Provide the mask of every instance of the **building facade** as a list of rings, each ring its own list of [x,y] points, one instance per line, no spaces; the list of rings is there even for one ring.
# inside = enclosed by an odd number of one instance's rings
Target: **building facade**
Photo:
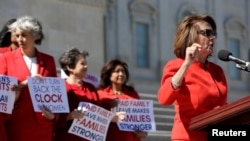
[[[143,92],[156,93],[162,72],[162,69],[168,60],[174,58],[173,51],[173,42],[176,29],[179,21],[187,15],[194,13],[202,14],[206,13],[211,15],[216,19],[218,36],[215,46],[213,55],[210,60],[222,66],[226,74],[229,86],[229,101],[233,101],[239,98],[248,95],[250,89],[249,80],[249,72],[243,71],[236,68],[234,62],[224,62],[218,59],[217,54],[221,49],[229,50],[234,56],[248,61],[250,60],[249,47],[249,34],[248,30],[249,18],[248,10],[250,5],[249,1],[217,0],[207,0],[201,1],[189,0],[174,0],[176,1],[168,0],[111,0],[107,2],[105,17],[105,60],[117,57],[127,61],[132,71],[134,85]]]
[[[228,101],[231,102],[246,96],[250,95],[250,73],[236,68],[234,62],[224,62],[218,59],[217,54],[219,50],[224,49],[231,51],[235,57],[250,61],[250,38],[249,34],[250,20],[250,1],[246,0],[149,0],[0,0],[0,25],[2,25],[11,18],[15,18],[24,15],[30,15],[39,19],[44,27],[45,39],[41,46],[38,46],[38,49],[54,56],[55,57],[58,70],[61,70],[57,61],[62,53],[69,48],[74,46],[88,51],[90,55],[88,59],[89,72],[99,75],[101,68],[106,61],[114,58],[118,58],[122,59],[128,63],[131,76],[129,81],[140,93],[142,97],[153,99],[157,102],[157,90],[159,87],[163,67],[167,61],[175,57],[173,53],[173,42],[176,29],[179,21],[187,15],[194,13],[202,14],[207,13],[213,16],[217,24],[217,29],[218,36],[215,44],[214,53],[210,60],[220,65],[225,71],[229,87],[229,96]]]
[[[215,18],[218,29],[218,34],[213,55],[210,60],[222,66],[227,75],[230,91],[230,95],[229,100],[232,101],[249,93],[249,73],[238,70],[233,62],[222,62],[217,57],[217,52],[222,49],[226,49],[232,52],[234,56],[248,61],[250,60],[249,45],[249,31],[248,27],[250,22],[249,13],[250,2],[243,0],[236,1],[232,0],[7,0],[1,0],[0,11],[0,24],[3,25],[8,19],[24,15],[31,15],[36,17],[41,21],[44,28],[45,36],[45,40],[39,49],[53,55],[57,59],[67,49],[73,46],[89,51],[90,55],[88,59],[89,63],[89,71],[99,75],[101,66],[108,60],[114,58],[120,58],[128,62],[132,77],[131,82],[139,91],[147,93],[156,93],[160,81],[162,68],[167,61],[175,57],[173,54],[173,43],[175,31],[180,20],[187,15],[194,13],[206,13],[210,14]]]

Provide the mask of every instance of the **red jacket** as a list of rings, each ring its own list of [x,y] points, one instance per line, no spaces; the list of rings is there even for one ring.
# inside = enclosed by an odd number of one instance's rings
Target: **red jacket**
[[[11,52],[12,51],[11,47],[3,47],[1,48],[0,49],[0,54],[8,52]]]
[[[54,121],[49,120],[42,116],[41,112],[34,112],[34,111],[29,91],[27,86],[22,88],[19,100],[17,101],[13,111],[10,119],[6,125],[6,129],[8,141],[52,141],[54,133]],[[27,79],[28,76],[30,76],[30,73],[23,58],[21,51],[21,48],[15,49],[17,50],[0,55],[0,63],[1,61],[0,70],[0,74],[3,74],[15,77],[18,79],[18,82],[21,82]],[[36,51],[37,63],[37,73],[43,75],[41,76],[55,77],[57,76],[56,67],[53,57],[49,55]]]
[[[106,88],[98,91],[99,97],[101,101],[102,106],[108,110],[109,110],[112,108],[110,103],[115,99],[140,99],[138,94],[135,90],[131,90],[126,88],[123,89],[123,93],[119,95],[114,94],[110,86]],[[107,133],[106,141],[141,141],[141,139],[136,137],[133,132],[123,131],[119,130],[119,129],[116,123],[111,122]]]
[[[7,141],[5,129],[4,122],[4,114],[2,113],[0,113],[0,141]]]
[[[83,101],[84,102],[88,102],[92,103],[96,105],[99,105],[99,100],[96,88],[91,84],[83,81],[83,85],[81,86],[76,85],[72,84],[68,84],[65,80],[68,97],[68,100],[69,104],[70,112],[75,110],[78,106],[79,102]],[[77,136],[70,133],[68,133],[68,131],[73,121],[74,120],[66,121],[66,118],[68,114],[61,114],[57,125],[56,134],[56,140],[54,141],[89,141],[85,139]]]
[[[196,116],[209,111],[213,109],[218,106],[226,105],[227,95],[227,84],[225,76],[223,70],[217,65],[213,63],[209,62],[204,66],[198,62],[194,62],[189,68],[186,73],[183,80],[181,87],[175,90],[171,84],[171,78],[177,71],[180,67],[184,60],[180,59],[175,59],[170,61],[165,65],[164,69],[160,88],[158,91],[158,100],[160,104],[166,105],[170,105],[174,103],[176,115],[175,115],[173,128],[172,131],[172,139],[175,139],[191,141],[207,141],[207,136],[205,132],[198,132],[189,130],[189,124],[191,119]]]

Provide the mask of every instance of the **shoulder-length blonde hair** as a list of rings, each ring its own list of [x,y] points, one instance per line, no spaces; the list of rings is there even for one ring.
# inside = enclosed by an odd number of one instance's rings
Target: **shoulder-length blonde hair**
[[[196,23],[202,21],[206,22],[211,25],[212,28],[215,32],[216,30],[216,24],[214,20],[210,15],[205,14],[203,15],[193,15],[185,17],[179,24],[175,37],[174,44],[174,54],[179,58],[185,58],[186,48],[196,42],[198,42],[198,30],[200,30],[198,25],[196,25]]]

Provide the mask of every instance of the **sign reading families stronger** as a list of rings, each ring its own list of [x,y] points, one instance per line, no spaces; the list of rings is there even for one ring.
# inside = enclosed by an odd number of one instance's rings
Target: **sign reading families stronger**
[[[109,125],[111,120],[115,115],[114,113],[107,110],[103,108],[93,104],[86,102],[80,102],[78,108],[78,110],[84,111],[84,117],[80,119],[74,119],[72,124],[68,132],[75,135],[86,139],[92,141],[105,141]]]
[[[153,110],[153,101],[151,100],[119,100],[118,106],[115,108],[115,112],[123,111],[126,112],[126,116],[124,120],[117,122],[117,124],[120,130],[127,131],[133,131],[137,130],[147,132],[152,132],[156,131],[156,127],[155,122]]]
[[[0,75],[0,112],[4,113],[11,114],[13,109],[15,97],[15,92],[11,91],[11,89],[12,85],[17,84],[17,79],[14,77],[7,76],[3,75]]]
[[[45,77],[42,79],[34,77],[28,77],[28,85],[32,101],[34,109],[37,112],[41,112],[41,107],[45,106],[47,108],[53,113],[69,113],[69,107],[67,95],[66,90],[65,82],[62,78],[52,77]]]

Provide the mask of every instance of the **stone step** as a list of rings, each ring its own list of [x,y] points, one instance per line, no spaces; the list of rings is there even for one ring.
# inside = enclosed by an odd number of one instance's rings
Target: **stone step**
[[[169,122],[172,123],[173,121],[174,116],[172,115],[154,115],[156,123],[158,122],[169,123]]]
[[[172,108],[174,107],[168,107],[154,106],[154,114],[170,115],[174,115],[175,113],[174,109]]]
[[[156,126],[156,132],[149,133],[147,138],[143,139],[143,141],[171,141],[171,132],[173,124],[173,119],[175,114],[174,107],[172,106],[164,106],[158,103],[157,95],[155,94],[140,93],[140,95],[141,99],[148,100],[153,100],[155,122]]]
[[[171,131],[172,129],[173,123],[167,122],[158,122],[157,121],[156,126],[157,131],[166,131],[164,132],[168,131]]]
[[[142,141],[171,141],[171,132],[167,131],[155,131],[157,132],[148,133],[148,137],[143,139]]]

